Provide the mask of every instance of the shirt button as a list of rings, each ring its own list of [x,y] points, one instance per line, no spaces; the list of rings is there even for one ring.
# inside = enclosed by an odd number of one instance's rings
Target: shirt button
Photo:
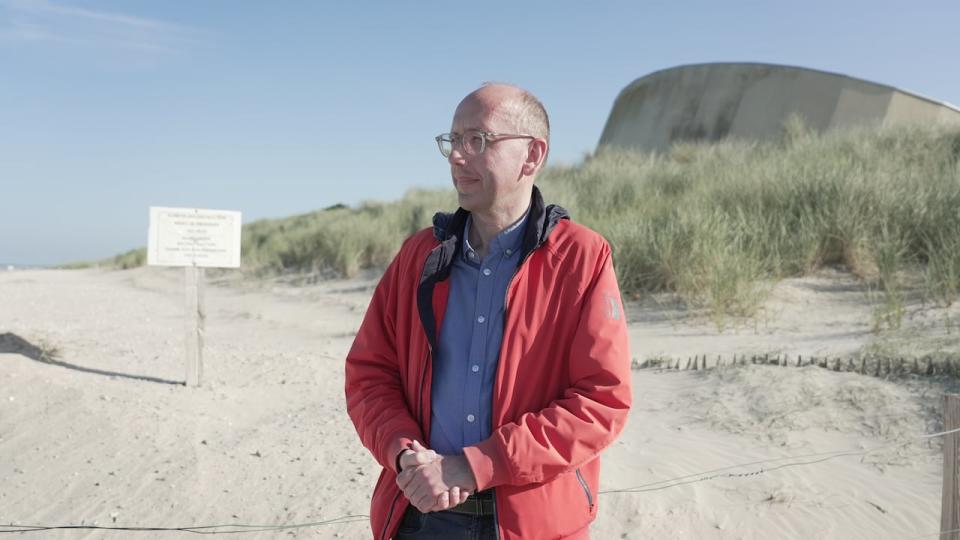
[[[487,276],[491,275],[492,271],[488,268],[484,268],[486,269],[483,269],[483,273],[486,277]]]
[[[478,366],[480,365],[473,365],[471,369],[472,371],[472,372],[476,373],[479,372],[480,367]]]
[[[508,256],[512,254],[512,249],[506,249],[505,252]]]
[[[472,423],[475,421],[475,417],[473,414],[469,414],[466,418],[468,422]]]
[[[478,323],[484,323],[486,319],[485,317],[481,315],[477,319]]]

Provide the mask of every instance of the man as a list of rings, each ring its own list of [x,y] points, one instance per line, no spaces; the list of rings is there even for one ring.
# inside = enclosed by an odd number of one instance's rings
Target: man
[[[370,506],[374,538],[525,538],[588,538],[588,525],[596,517],[600,451],[611,443],[624,426],[631,401],[628,341],[623,311],[608,244],[600,235],[571,221],[562,207],[545,205],[534,181],[546,161],[549,145],[549,121],[542,105],[533,95],[512,85],[488,84],[466,96],[455,111],[451,132],[436,137],[442,154],[448,159],[460,206],[455,214],[436,214],[433,227],[409,237],[381,279],[345,364],[347,409],[363,443],[383,467]]]

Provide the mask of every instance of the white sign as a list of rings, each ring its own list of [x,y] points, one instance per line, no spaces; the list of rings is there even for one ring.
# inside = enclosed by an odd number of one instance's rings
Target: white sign
[[[241,245],[241,212],[216,210],[150,207],[150,214],[148,248],[148,264],[159,266],[183,266],[236,268],[240,267]]]

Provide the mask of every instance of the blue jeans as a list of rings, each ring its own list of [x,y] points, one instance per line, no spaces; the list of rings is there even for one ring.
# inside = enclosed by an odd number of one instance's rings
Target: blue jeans
[[[498,536],[495,516],[477,516],[445,511],[424,514],[418,511],[414,506],[410,505],[404,515],[394,540],[496,540]]]

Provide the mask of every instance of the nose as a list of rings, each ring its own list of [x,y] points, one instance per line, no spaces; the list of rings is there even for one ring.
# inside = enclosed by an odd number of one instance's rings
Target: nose
[[[452,165],[461,164],[465,163],[465,155],[462,151],[462,147],[458,143],[453,143],[451,147],[452,148],[449,156],[448,157],[448,162]]]

